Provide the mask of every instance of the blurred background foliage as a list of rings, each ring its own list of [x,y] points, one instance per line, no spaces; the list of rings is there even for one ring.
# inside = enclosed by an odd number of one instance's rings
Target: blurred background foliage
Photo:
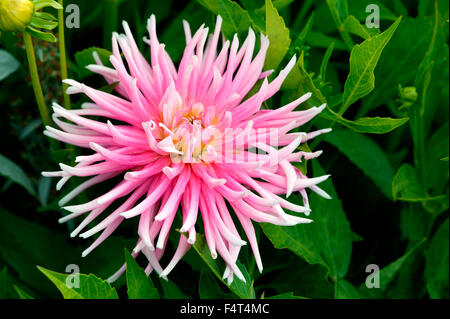
[[[101,79],[84,68],[92,62],[92,52],[96,50],[107,60],[113,30],[122,32],[121,21],[128,20],[141,51],[149,57],[149,47],[141,40],[146,34],[146,19],[152,14],[156,15],[159,38],[175,62],[180,60],[185,44],[181,19],[186,19],[194,29],[205,23],[212,28],[218,13],[224,18],[223,33],[229,39],[236,31],[242,40],[250,27],[267,35],[271,41],[265,69],[275,69],[275,75],[295,53],[299,61],[278,94],[268,102],[267,107],[276,108],[309,91],[314,93],[309,106],[327,103],[329,107],[311,125],[317,128],[333,127],[334,131],[305,147],[325,150],[320,158],[300,167],[317,176],[324,171],[333,176],[323,187],[334,197],[328,201],[311,194],[313,224],[281,228],[265,224],[257,228],[265,270],[262,274],[257,271],[251,253],[245,247],[240,256],[240,266],[248,280],[246,285],[237,279],[228,287],[221,279],[223,265],[211,259],[200,234],[195,246],[171,274],[169,283],[152,274],[147,280],[142,271],[124,249],[131,250],[135,241],[137,225],[131,221],[123,224],[117,233],[86,258],[81,258],[81,251],[87,247],[88,241],[68,237],[75,224],[60,225],[56,222],[62,213],[57,204],[58,200],[81,180],[77,180],[57,194],[54,181],[41,176],[40,171],[56,169],[58,162],[71,162],[81,150],[60,144],[57,150],[42,133],[43,129],[30,81],[21,34],[3,32],[0,36],[0,263],[0,298],[51,298],[63,296],[67,298],[266,298],[449,298],[449,235],[448,208],[449,95],[448,2],[428,0],[240,0],[145,1],[107,0],[68,0],[63,5],[79,5],[81,29],[66,29],[69,76],[105,90],[110,90]],[[46,103],[63,100],[58,44],[35,39],[34,44]],[[82,287],[98,287],[94,296],[85,289],[71,290],[64,286],[67,264],[80,265]],[[366,28],[366,6],[375,3],[380,10],[380,29]],[[365,284],[370,263],[380,267],[380,288],[368,289]],[[126,261],[128,266],[127,274],[111,286],[103,281]],[[77,199],[81,204],[101,191],[101,187],[86,192]],[[86,98],[78,97],[72,100],[72,108],[77,108]],[[175,244],[180,234],[173,230],[171,240]],[[45,9],[56,15],[56,9]]]

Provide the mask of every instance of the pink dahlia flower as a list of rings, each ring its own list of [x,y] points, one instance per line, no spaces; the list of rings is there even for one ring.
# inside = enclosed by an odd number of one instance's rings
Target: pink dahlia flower
[[[269,42],[268,38],[261,33],[260,49],[253,58],[256,41],[255,33],[251,30],[241,47],[236,34],[231,42],[222,40],[222,47],[218,49],[222,18],[218,17],[213,35],[208,35],[208,28],[202,26],[192,35],[188,22],[184,22],[186,49],[177,69],[156,34],[155,17],[151,16],[148,22],[149,39],[143,39],[150,47],[150,65],[139,51],[128,25],[123,23],[125,34],[114,34],[111,61],[113,68],[105,67],[94,53],[97,65],[90,65],[88,69],[103,76],[108,83],[117,83],[115,96],[67,79],[68,94],[85,93],[93,103],[85,103],[81,109],[67,110],[58,105],[53,105],[53,120],[60,129],[47,127],[43,134],[60,141],[92,150],[92,154],[77,157],[75,167],[60,163],[61,172],[43,172],[43,176],[62,177],[57,184],[58,191],[72,176],[92,176],[62,198],[59,203],[69,214],[59,220],[63,222],[87,214],[84,220],[70,235],[86,238],[102,232],[92,245],[82,253],[86,256],[110,235],[126,219],[139,217],[138,240],[133,252],[133,258],[143,252],[149,263],[145,270],[148,275],[154,269],[162,278],[166,277],[196,240],[196,229],[202,226],[212,258],[221,256],[227,265],[224,276],[231,283],[234,274],[241,280],[246,281],[236,263],[241,246],[245,245],[233,221],[233,214],[239,220],[254,254],[259,271],[263,268],[252,221],[287,226],[311,222],[310,219],[287,214],[284,209],[306,215],[310,212],[306,188],[328,198],[327,194],[316,185],[329,177],[308,178],[291,164],[316,157],[322,152],[311,153],[296,151],[300,144],[328,130],[322,130],[309,133],[288,133],[292,130],[312,119],[324,109],[325,105],[295,112],[296,107],[310,97],[310,92],[284,106],[274,110],[261,109],[263,103],[277,92],[296,61],[295,56],[270,84],[267,78],[272,71],[262,71]],[[107,193],[84,204],[65,206],[73,198],[91,186],[111,179],[120,175],[121,181]],[[170,262],[164,267],[160,264],[177,211],[182,217],[181,233],[178,246]],[[120,199],[122,204],[87,232],[85,227]],[[303,198],[303,207],[285,199],[297,190]],[[250,97],[245,98],[258,80],[263,80],[259,90]],[[125,269],[125,265],[108,280],[115,280]]]

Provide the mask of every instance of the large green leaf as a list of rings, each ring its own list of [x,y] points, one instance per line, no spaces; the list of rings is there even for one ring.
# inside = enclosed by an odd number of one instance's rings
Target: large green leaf
[[[330,134],[324,135],[324,140],[336,147],[369,177],[371,178],[380,189],[388,198],[392,198],[392,183],[394,172],[392,167],[382,149],[373,140],[366,136],[349,130],[340,130],[336,129]]]
[[[0,50],[0,81],[4,79],[17,70],[20,66],[20,64],[16,58],[5,50]]]
[[[107,277],[114,273],[124,262],[123,253],[124,247],[133,248],[134,241],[126,240],[113,236],[103,243],[88,256],[84,258],[80,257],[84,247],[76,247],[68,243],[69,235],[56,230],[52,230],[36,223],[21,218],[8,212],[0,207],[0,257],[13,269],[18,273],[18,279],[23,283],[42,295],[54,297],[55,293],[51,283],[42,280],[42,276],[36,268],[36,264],[64,272],[68,264],[77,264],[83,272],[91,272],[102,277]],[[64,229],[65,225],[59,226]]]
[[[35,196],[36,194],[34,187],[30,180],[24,171],[16,164],[7,158],[0,154],[0,175],[1,175],[24,187],[31,195]]]
[[[331,181],[328,180],[319,185],[333,198],[329,200],[325,199],[314,193],[310,195],[310,203],[312,211],[311,216],[314,222],[310,224],[304,224],[286,227],[277,226],[270,224],[261,224],[263,231],[277,249],[288,249],[304,259],[311,264],[319,264],[324,266],[328,269],[330,277],[335,280],[344,276],[347,272],[350,260],[352,247],[352,236],[349,224]],[[324,175],[323,169],[313,160],[313,171],[316,176]]]
[[[127,250],[125,250],[126,268],[126,274],[128,295],[129,299],[159,299],[159,294],[158,290],[154,287],[153,283],[149,277],[148,278],[143,269],[139,266],[135,260]]]
[[[107,282],[99,278],[92,274],[88,275],[83,274],[79,274],[79,287],[73,286],[67,284],[69,274],[58,273],[38,266],[38,268],[59,290],[65,299],[119,299],[116,290]]]
[[[278,13],[277,9],[273,5],[271,0],[266,0],[266,20],[265,32],[270,42],[268,50],[266,54],[265,69],[276,69],[283,59],[290,46],[291,40],[289,36],[289,30],[286,26],[282,17]]]
[[[351,52],[350,59],[350,71],[344,87],[343,102],[338,113],[342,115],[348,108],[352,104],[372,91],[375,85],[375,80],[374,71],[381,54],[383,50],[393,35],[401,20],[399,17],[386,31],[378,35],[372,37],[359,44],[354,46]]]
[[[436,299],[439,298],[449,298],[449,221],[448,218],[441,225],[433,237],[429,247],[425,253],[425,258],[426,262],[425,267],[425,274],[426,284],[430,298]]]
[[[235,277],[231,285],[227,285],[226,281],[222,277],[224,270],[225,270],[224,263],[217,259],[212,258],[206,241],[204,236],[200,234],[197,234],[196,242],[193,246],[195,250],[211,270],[214,275],[221,281],[230,288],[230,290],[234,293],[239,297],[245,299],[251,299],[255,298],[253,286],[253,282],[244,266],[238,262],[236,263],[243,274],[246,281],[246,283]]]

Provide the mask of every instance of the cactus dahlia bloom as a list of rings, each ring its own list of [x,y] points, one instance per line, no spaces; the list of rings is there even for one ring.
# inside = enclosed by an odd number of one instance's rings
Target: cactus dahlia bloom
[[[84,220],[70,235],[86,238],[102,232],[93,244],[82,253],[84,257],[111,235],[124,219],[139,218],[138,240],[133,252],[133,258],[142,252],[148,259],[147,274],[154,270],[164,279],[196,240],[196,230],[202,226],[212,258],[221,256],[227,265],[224,276],[231,283],[234,274],[241,280],[246,281],[236,263],[241,246],[246,245],[235,226],[232,215],[239,220],[254,254],[258,268],[262,272],[262,264],[252,221],[286,226],[312,222],[308,219],[288,214],[283,209],[308,215],[310,211],[306,192],[307,188],[325,197],[329,196],[316,185],[329,176],[308,178],[291,164],[319,156],[320,152],[311,153],[297,151],[298,145],[328,130],[322,130],[308,133],[288,133],[321,113],[325,105],[302,111],[294,111],[297,106],[309,98],[311,94],[307,94],[276,110],[261,110],[262,103],[274,95],[295,64],[295,56],[271,83],[267,78],[271,72],[262,71],[269,42],[266,36],[261,35],[260,51],[253,57],[256,41],[254,32],[250,29],[248,36],[240,48],[237,36],[218,47],[222,19],[218,17],[213,35],[208,36],[208,28],[202,26],[192,35],[188,23],[184,22],[187,46],[177,69],[156,35],[155,17],[151,16],[148,22],[149,39],[144,39],[150,47],[151,64],[140,53],[127,24],[123,24],[125,35],[113,34],[113,50],[110,60],[113,68],[105,67],[94,53],[97,64],[87,68],[103,76],[108,83],[118,83],[115,89],[116,95],[106,93],[71,80],[67,80],[69,94],[84,93],[93,101],[76,110],[67,110],[54,103],[53,120],[60,129],[47,127],[44,133],[49,137],[74,145],[91,149],[93,154],[76,157],[77,166],[71,167],[61,163],[59,172],[43,172],[44,176],[62,177],[56,186],[58,190],[73,176],[92,176],[60,200],[59,204],[71,213],[60,219],[60,223],[87,214]],[[120,180],[116,186],[101,196],[81,205],[65,206],[73,198],[91,186],[115,178]],[[176,214],[182,219],[179,243],[170,262],[164,267],[160,264]],[[87,231],[85,227],[115,203],[120,201],[120,205],[105,218]],[[303,207],[284,199],[297,190],[303,198]],[[259,90],[251,97],[245,98],[258,80],[262,82]],[[125,269],[125,265],[108,280],[115,280]]]

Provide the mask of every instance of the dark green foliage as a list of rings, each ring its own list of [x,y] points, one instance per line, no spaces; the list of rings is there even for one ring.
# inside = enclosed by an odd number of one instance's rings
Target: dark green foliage
[[[57,201],[82,180],[75,180],[60,193],[55,192],[55,182],[40,175],[41,171],[50,170],[59,162],[72,163],[81,152],[78,148],[51,149],[48,138],[42,135],[42,124],[33,96],[22,38],[19,34],[0,33],[0,184],[0,298],[43,298],[54,297],[75,298],[283,298],[449,298],[449,161],[449,93],[448,2],[443,0],[413,1],[363,0],[193,0],[189,1],[73,0],[68,2],[80,5],[81,29],[66,29],[70,77],[110,92],[116,84],[108,85],[84,67],[94,62],[91,52],[96,51],[106,65],[111,51],[111,32],[123,32],[120,21],[127,20],[145,57],[149,58],[149,48],[141,39],[146,35],[146,22],[151,13],[156,15],[158,36],[175,62],[180,60],[185,46],[182,19],[189,21],[192,31],[204,23],[212,29],[217,13],[223,17],[223,34],[228,40],[236,33],[243,40],[251,26],[257,35],[264,33],[271,42],[264,67],[277,74],[295,54],[298,60],[279,92],[265,106],[277,108],[308,92],[314,93],[304,108],[327,103],[327,108],[305,131],[332,127],[334,131],[300,147],[305,150],[325,150],[321,157],[298,166],[310,176],[332,175],[322,186],[333,198],[329,200],[310,194],[312,224],[282,227],[267,224],[255,225],[265,270],[259,274],[249,248],[245,246],[237,263],[246,279],[245,283],[236,278],[230,285],[221,278],[226,265],[219,259],[212,259],[203,234],[197,234],[197,242],[166,281],[153,274],[148,279],[139,260],[129,254],[136,240],[136,225],[130,222],[83,260],[80,255],[90,241],[71,239],[69,235],[77,221],[62,225],[56,224],[61,215]],[[44,90],[59,84],[59,64],[54,45],[40,41],[35,43]],[[39,38],[55,41],[57,10],[50,7],[34,18],[31,33]],[[369,28],[365,25],[368,4],[376,4],[380,10],[380,29]],[[80,288],[68,288],[66,281],[70,273],[65,270],[68,264],[80,265]],[[379,289],[365,285],[371,272],[366,267],[373,263],[379,268]],[[104,281],[126,262],[126,273],[113,286]],[[73,202],[82,203],[94,197],[96,190],[89,190]],[[180,234],[173,229],[168,245],[178,242]],[[61,97],[60,93],[53,96],[44,92],[47,104]],[[78,108],[86,98],[74,97],[72,108]],[[294,194],[288,200],[301,203],[301,197]]]

